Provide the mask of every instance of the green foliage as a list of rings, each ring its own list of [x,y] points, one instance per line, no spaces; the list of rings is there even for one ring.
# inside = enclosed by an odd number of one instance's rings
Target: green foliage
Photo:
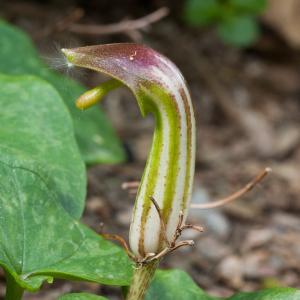
[[[257,23],[253,17],[247,16],[236,16],[229,19],[223,22],[218,25],[218,33],[221,38],[228,43],[235,46],[241,46],[239,47],[247,46],[250,44],[254,43],[257,39],[259,35],[259,28]]]
[[[229,0],[229,5],[236,9],[236,11],[241,12],[243,12],[249,14],[257,14],[261,13],[265,10],[267,5],[267,1],[265,0]]]
[[[50,85],[43,81],[33,77],[25,77],[0,75],[0,99],[1,107],[0,118],[2,126],[0,126],[0,157],[2,162],[8,165],[27,169],[36,172],[52,191],[60,203],[70,215],[77,219],[81,216],[84,205],[86,189],[86,181],[85,168],[76,144],[74,138],[74,134],[71,119],[67,110],[58,93]]]
[[[202,1],[196,0],[188,0],[186,3],[185,8],[185,12],[184,16],[187,22],[192,25],[196,26],[200,25],[209,25],[217,21],[220,17],[221,12],[222,14],[222,7],[218,1],[219,0],[206,0]]]
[[[154,279],[146,295],[146,300],[158,300],[162,299],[167,300],[215,300],[216,298],[208,296],[205,292],[201,290],[185,272],[178,270],[168,270],[166,271],[158,270],[155,275]]]
[[[264,11],[267,4],[267,0],[186,0],[184,11],[184,18],[188,24],[196,26],[202,26],[213,25],[217,27],[217,32],[219,36],[224,42],[237,47],[245,47],[254,43],[259,36],[259,27],[255,17]]]
[[[228,300],[296,300],[300,299],[300,291],[292,288],[275,288],[271,289],[266,289],[261,291],[255,292],[251,292],[239,293],[227,299]]]
[[[8,74],[17,75],[29,74],[37,76],[51,83],[58,91],[70,110],[72,116],[76,138],[85,161],[87,164],[102,163],[115,163],[123,161],[125,156],[124,152],[114,132],[107,119],[98,107],[94,107],[84,112],[79,111],[76,107],[74,103],[77,97],[85,91],[85,88],[73,80],[67,78],[51,70],[42,62],[28,37],[22,32],[16,28],[0,20],[0,72]]]
[[[262,291],[250,293],[239,293],[231,297],[225,299],[225,298],[212,297],[207,294],[197,286],[194,282],[185,272],[178,270],[172,270],[162,271],[160,270],[156,272],[154,279],[146,296],[146,300],[158,300],[162,299],[167,300],[238,300],[296,300],[300,299],[300,291],[292,288],[281,288],[267,289]]]
[[[71,215],[77,218],[81,215],[85,190],[85,169],[75,142],[70,116],[59,95],[49,84],[37,78],[30,76],[12,76],[0,75],[0,102],[2,106],[0,114],[0,121],[4,126],[0,127],[1,144],[0,149],[0,206],[1,210],[0,227],[0,264],[15,282],[9,287],[20,286],[24,289],[33,291],[39,289],[44,280],[51,282],[54,277],[61,278],[94,281],[100,283],[115,285],[129,285],[132,270],[132,266],[126,255],[119,247],[115,246],[78,222]]]
[[[72,294],[68,294],[64,295],[57,300],[106,300],[108,299],[100,296],[98,296],[85,293],[74,293]]]

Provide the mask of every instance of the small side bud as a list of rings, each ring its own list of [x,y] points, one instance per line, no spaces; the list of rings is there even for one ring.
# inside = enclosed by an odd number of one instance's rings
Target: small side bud
[[[121,82],[114,79],[111,79],[94,88],[90,90],[89,90],[80,96],[76,101],[76,107],[82,110],[86,109],[94,105],[102,100],[104,96],[112,90],[117,88],[121,86],[122,84]]]

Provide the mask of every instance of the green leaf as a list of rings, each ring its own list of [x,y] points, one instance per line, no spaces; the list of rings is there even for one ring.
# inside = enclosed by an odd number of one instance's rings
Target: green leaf
[[[161,300],[159,299],[168,300],[214,300],[218,298],[209,296],[197,286],[189,276],[189,275],[184,272],[180,270],[169,270],[165,271],[157,270],[154,279],[146,295],[146,300]]]
[[[178,270],[168,270],[166,271],[158,270],[155,275],[154,279],[148,291],[147,290],[146,300],[161,300],[159,299],[168,300],[223,300],[286,300],[300,300],[300,290],[289,288],[280,288],[268,289],[256,292],[248,293],[240,293],[228,298],[221,298],[210,296],[198,287],[194,282],[185,272]]]
[[[77,140],[84,159],[87,164],[102,163],[115,163],[123,161],[125,157],[124,151],[115,135],[114,131],[110,125],[108,120],[99,108],[95,107],[83,112],[77,110],[74,103],[77,97],[85,91],[85,88],[73,80],[67,78],[49,69],[40,59],[30,40],[23,32],[12,26],[0,20],[0,72],[8,74],[14,74],[18,75],[29,74],[35,75],[49,81],[58,90],[68,107],[72,115]]]
[[[57,196],[61,204],[69,214],[78,219],[81,215],[84,207],[86,188],[86,182],[85,167],[77,147],[74,137],[72,122],[68,112],[58,93],[46,82],[31,76],[9,76],[0,74],[0,101],[1,105],[0,118],[0,158],[2,162],[14,167],[25,168],[37,173],[41,178]]]
[[[92,107],[85,111],[78,110],[75,105],[75,100],[86,90],[77,83],[53,72],[48,71],[47,76],[43,77],[54,86],[59,91],[70,111],[73,119],[75,134],[79,147],[85,162],[89,165],[100,163],[118,163],[125,160],[125,153],[119,141],[116,137],[114,131],[110,125],[108,120],[99,107]]]
[[[15,278],[16,283],[25,289],[32,291],[38,290],[44,280],[50,280],[54,277],[65,279],[73,279],[89,281],[112,285],[129,285],[132,267],[125,253],[118,247],[105,240],[92,231],[71,218],[59,204],[54,194],[45,181],[33,170],[12,166],[0,161],[0,205],[1,209],[0,230],[0,265]]]
[[[0,163],[0,264],[14,279],[16,284],[27,290],[33,291],[39,289],[43,281],[51,282],[53,278],[73,279],[91,281],[105,284],[118,285],[129,285],[132,271],[132,265],[124,251],[104,239],[72,218],[66,210],[76,207],[78,200],[75,193],[76,185],[80,186],[84,172],[84,167],[76,145],[69,116],[59,95],[48,83],[30,76],[23,77],[1,76],[0,78],[0,101],[2,108],[0,115],[0,136],[1,140]],[[65,195],[68,199],[70,207],[62,207],[67,204],[60,199]],[[82,208],[81,202],[76,209],[76,215]],[[60,163],[60,169],[56,166]]]
[[[226,300],[299,300],[300,298],[300,290],[298,290],[291,288],[274,288],[270,289],[266,289],[261,291],[256,292],[240,293],[229,298]]]
[[[229,0],[229,4],[237,10],[241,12],[254,14],[258,14],[262,12],[266,9],[267,5],[267,0]]]
[[[192,25],[198,26],[199,25],[208,25],[218,20],[223,10],[222,6],[219,1],[215,0],[187,0],[185,4],[184,11],[184,18],[186,22]]]
[[[108,299],[101,296],[98,296],[85,293],[73,293],[71,294],[67,294],[62,296],[57,300],[106,300]]]
[[[258,39],[259,35],[259,28],[255,18],[248,16],[235,16],[223,21],[218,25],[218,34],[223,41],[228,44],[239,47],[245,47],[250,45]]]

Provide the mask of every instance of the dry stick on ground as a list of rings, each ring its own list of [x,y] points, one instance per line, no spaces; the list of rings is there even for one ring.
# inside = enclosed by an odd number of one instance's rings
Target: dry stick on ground
[[[117,235],[113,234],[102,234],[104,238],[115,240],[119,241],[122,245],[130,258],[137,262],[142,264],[152,262],[150,261],[158,260],[170,253],[181,247],[186,246],[194,246],[194,240],[188,240],[177,242],[178,239],[181,235],[183,230],[190,229],[195,230],[199,232],[203,232],[203,227],[191,224],[183,224],[183,213],[180,214],[177,227],[176,232],[172,241],[168,241],[166,230],[166,225],[163,219],[162,213],[160,208],[154,197],[150,196],[150,200],[151,200],[158,214],[161,226],[161,231],[163,235],[164,240],[167,245],[167,247],[157,254],[153,253],[148,253],[143,259],[138,261],[131,252],[125,240],[121,237]],[[266,168],[261,172],[251,181],[241,189],[229,196],[211,203],[197,204],[192,204],[190,208],[203,209],[216,208],[227,204],[236,200],[244,195],[250,191],[259,183],[271,172],[271,168]],[[135,181],[135,182],[123,184],[122,187],[125,188],[136,187],[139,183]]]
[[[163,7],[150,14],[138,19],[134,20],[126,20],[116,23],[104,25],[99,25],[77,24],[72,24],[69,28],[70,31],[74,33],[84,34],[91,35],[100,35],[115,34],[133,32],[147,27],[151,24],[156,22],[165,17],[169,14],[169,10],[167,7]]]
[[[264,170],[260,172],[257,176],[242,188],[241,189],[226,197],[218,200],[213,201],[209,203],[197,204],[191,204],[191,208],[207,209],[220,207],[225,205],[238,199],[243,196],[247,193],[249,192],[259,183],[272,171],[271,168],[265,168]],[[138,180],[133,182],[126,182],[122,184],[122,188],[124,189],[128,189],[131,194],[132,194],[132,188],[136,189],[139,184]],[[195,230],[195,225],[186,224],[185,227],[190,228],[194,228]],[[151,197],[151,199],[157,210],[157,207],[156,202],[153,201],[153,197]]]
[[[185,246],[194,246],[194,240],[189,240],[181,241],[177,243],[178,238],[181,236],[182,231],[188,229],[192,229],[200,232],[204,229],[200,226],[189,224],[183,225],[183,214],[180,215],[175,235],[172,241],[168,240],[165,228],[166,226],[163,219],[161,210],[158,204],[154,198],[150,196],[150,199],[155,207],[157,211],[160,220],[163,237],[167,245],[163,250],[155,255],[151,254],[143,259],[140,263],[148,263],[152,261],[160,259],[169,253],[174,251],[179,248]],[[271,172],[271,168],[266,168],[261,172],[251,181],[244,187],[238,191],[231,195],[225,198],[219,200],[212,203],[202,204],[192,204],[190,208],[196,208],[203,209],[214,208],[222,206],[236,200],[250,191],[260,182]]]
[[[215,208],[226,205],[227,204],[236,200],[244,195],[250,191],[260,182],[271,172],[271,168],[266,168],[260,173],[251,181],[241,189],[234,193],[224,198],[209,203],[197,204],[191,204],[191,208],[206,209]]]

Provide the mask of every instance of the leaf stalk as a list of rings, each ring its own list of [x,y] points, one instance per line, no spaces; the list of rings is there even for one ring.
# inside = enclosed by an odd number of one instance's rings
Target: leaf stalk
[[[7,282],[6,289],[6,294],[4,299],[7,300],[18,300],[22,299],[23,293],[24,293],[24,289],[19,286],[15,280],[9,273],[10,272],[6,272],[6,284]]]

